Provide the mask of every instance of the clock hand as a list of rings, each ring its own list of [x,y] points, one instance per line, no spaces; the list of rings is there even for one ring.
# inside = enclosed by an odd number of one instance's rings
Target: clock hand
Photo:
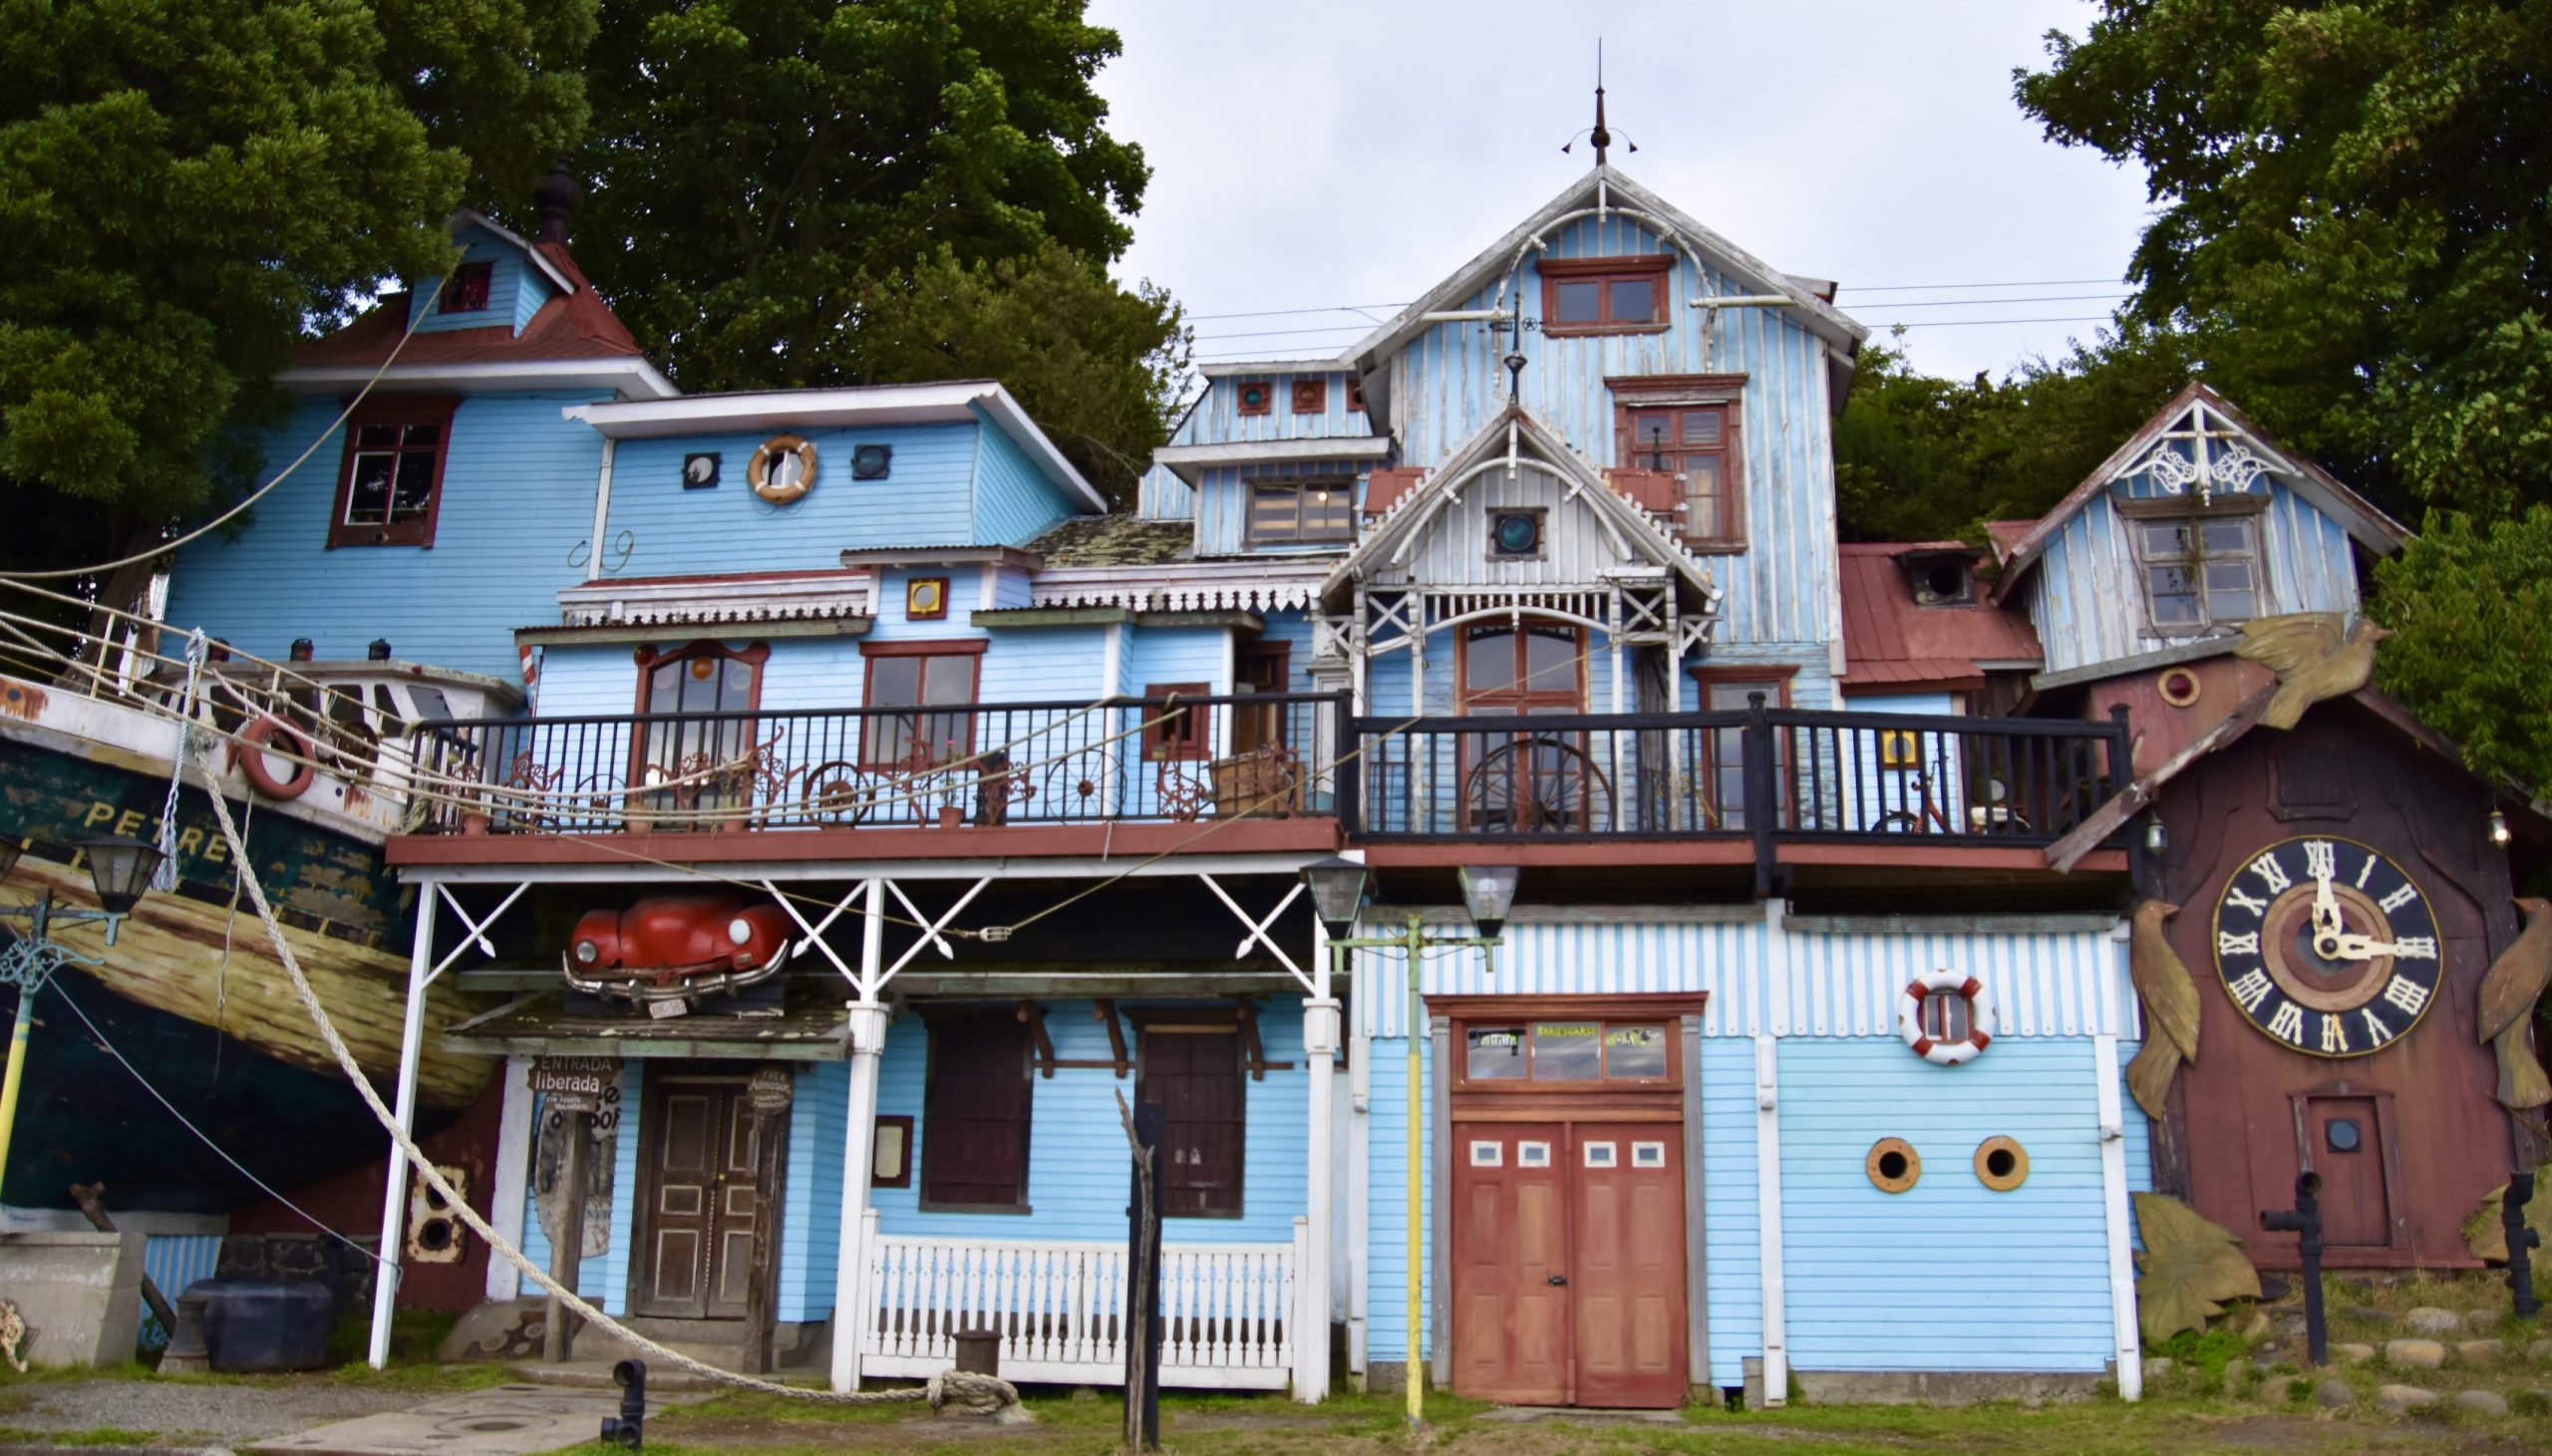
[[[2401,956],[2404,948],[2395,942],[2378,941],[2369,936],[2354,933],[2324,936],[2317,945],[2317,950],[2325,943],[2333,948],[2325,954],[2328,959],[2364,960],[2379,956]]]
[[[2335,933],[2345,928],[2340,906],[2333,887],[2334,868],[2326,863],[2319,866],[2315,874],[2316,890],[2312,918],[2315,929],[2320,932]]]

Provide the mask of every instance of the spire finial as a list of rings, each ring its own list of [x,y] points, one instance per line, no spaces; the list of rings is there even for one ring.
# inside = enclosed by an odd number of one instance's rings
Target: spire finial
[[[1605,105],[1605,89],[1603,85],[1603,42],[1599,36],[1595,96],[1595,120],[1589,139],[1594,146],[1596,166],[1601,167],[1607,164],[1607,151],[1613,137],[1606,126]]]

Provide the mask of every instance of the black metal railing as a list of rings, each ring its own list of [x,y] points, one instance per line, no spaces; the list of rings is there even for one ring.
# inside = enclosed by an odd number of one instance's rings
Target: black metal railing
[[[962,824],[990,826],[1334,814],[1336,745],[1345,737],[1346,704],[1337,695],[1239,695],[1066,703],[1008,704],[428,722],[410,735],[418,773],[421,832],[587,833]]]

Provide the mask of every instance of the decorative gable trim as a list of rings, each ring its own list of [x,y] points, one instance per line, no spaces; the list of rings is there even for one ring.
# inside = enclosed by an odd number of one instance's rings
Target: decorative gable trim
[[[558,594],[562,624],[568,627],[651,626],[748,626],[796,622],[863,623],[868,614],[871,582],[866,573],[821,572],[776,574],[762,577],[704,576],[613,581],[600,579],[564,589]]]

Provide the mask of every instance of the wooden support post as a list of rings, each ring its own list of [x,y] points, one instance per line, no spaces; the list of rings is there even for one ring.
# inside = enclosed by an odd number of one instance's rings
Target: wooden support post
[[[744,1332],[743,1367],[747,1374],[764,1374],[772,1369],[775,1342],[780,1211],[779,1193],[784,1137],[794,1093],[792,1071],[784,1064],[768,1064],[754,1070],[748,1085],[754,1155],[755,1222],[753,1226]]]
[[[388,1154],[367,1361],[376,1369],[385,1368],[389,1358],[408,1196],[408,1162],[405,1146],[393,1139]],[[426,992],[431,981],[439,894],[430,892],[419,897],[406,998],[401,1054],[395,1100],[395,1118],[403,1135],[413,1135],[415,1103],[424,1028]]]
[[[1334,1162],[1332,1109],[1341,1014],[1338,1001],[1326,996],[1305,1001],[1303,1033],[1309,1097],[1305,1257],[1298,1273],[1296,1309],[1286,1316],[1294,1322],[1295,1369],[1292,1376],[1295,1399],[1314,1403],[1326,1396],[1330,1361],[1330,1277],[1332,1168]],[[1318,980],[1326,986],[1329,950],[1322,932],[1314,956],[1324,970]]]
[[[116,1233],[116,1227],[104,1209],[102,1199],[105,1186],[102,1182],[93,1184],[72,1184],[69,1190],[78,1208],[93,1226],[101,1232]],[[169,1303],[150,1275],[146,1272],[141,1278],[141,1294],[146,1304],[164,1330],[173,1337],[176,1327],[175,1313]]]
[[[880,1055],[886,1027],[886,1008],[875,1000],[883,985],[884,881],[872,878],[865,886],[861,959],[857,985],[861,996],[847,1006],[850,1054],[829,1384],[834,1391],[856,1390],[861,1380],[861,1345],[874,1323],[873,1297],[868,1287],[868,1192],[873,1166]]]
[[[562,1190],[556,1234],[551,1250],[550,1276],[561,1285],[578,1293],[584,1229],[593,1103],[570,1093],[551,1093],[551,1106],[562,1111],[564,1148],[559,1177]],[[575,1315],[556,1296],[550,1296],[544,1308],[543,1361],[558,1363],[571,1359]]]

